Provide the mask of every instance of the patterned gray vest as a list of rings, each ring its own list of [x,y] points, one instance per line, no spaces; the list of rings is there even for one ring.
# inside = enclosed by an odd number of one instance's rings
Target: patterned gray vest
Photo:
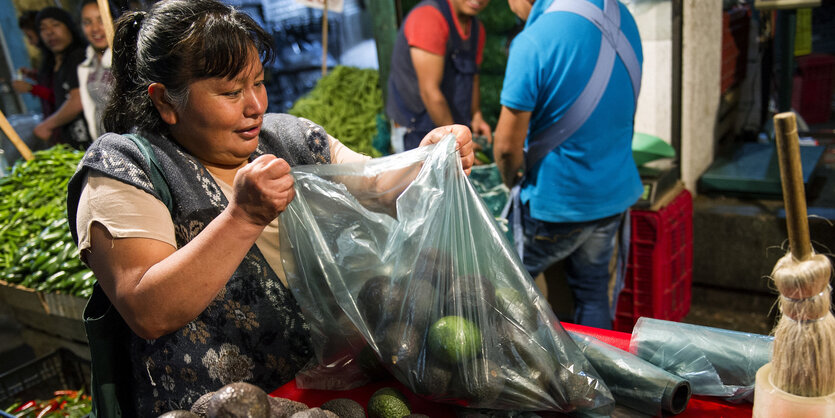
[[[155,340],[143,340],[131,332],[125,347],[129,354],[137,416],[155,416],[172,409],[187,409],[202,395],[235,381],[248,381],[269,392],[294,378],[295,373],[312,357],[308,327],[292,294],[279,280],[257,247],[253,246],[226,285],[203,313],[180,330]],[[176,143],[164,137],[141,133],[150,142],[172,195],[172,213],[178,248],[186,244],[206,227],[229,204],[219,187],[203,165]],[[68,215],[71,232],[75,235],[77,206],[86,173],[93,171],[132,185],[159,198],[149,178],[150,167],[134,143],[121,135],[108,134],[95,141],[86,153],[68,188]],[[264,117],[259,145],[252,158],[269,153],[285,159],[291,166],[330,163],[330,151],[325,130],[309,121],[284,114],[269,114]]]

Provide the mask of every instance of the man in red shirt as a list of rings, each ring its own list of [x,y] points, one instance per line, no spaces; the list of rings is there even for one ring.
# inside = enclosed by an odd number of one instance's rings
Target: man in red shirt
[[[416,148],[425,134],[435,127],[451,124],[469,125],[475,135],[484,135],[491,139],[491,128],[483,119],[480,109],[478,67],[482,61],[485,38],[484,28],[474,16],[486,7],[489,0],[424,0],[412,9],[403,23],[394,45],[388,88],[387,114],[394,123],[393,146],[396,152]]]

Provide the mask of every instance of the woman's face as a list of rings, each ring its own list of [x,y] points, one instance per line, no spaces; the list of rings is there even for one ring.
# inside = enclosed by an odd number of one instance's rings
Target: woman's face
[[[43,18],[40,23],[39,30],[41,38],[48,49],[55,54],[60,54],[64,52],[72,42],[72,35],[68,27],[60,21],[52,18]]]
[[[188,98],[184,108],[176,111],[177,117],[176,123],[170,126],[171,133],[175,140],[206,165],[230,168],[246,164],[250,155],[257,148],[262,119],[267,107],[267,97],[264,81],[263,67],[257,53],[253,50],[250,54],[248,66],[233,79],[211,78],[192,82],[189,86]]]
[[[100,12],[97,3],[88,3],[82,8],[81,15],[81,26],[84,34],[91,45],[97,50],[102,51],[106,49],[108,45]]]

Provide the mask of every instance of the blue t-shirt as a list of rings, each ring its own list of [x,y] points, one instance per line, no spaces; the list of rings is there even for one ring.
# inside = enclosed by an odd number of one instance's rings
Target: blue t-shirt
[[[637,201],[642,192],[642,185],[631,152],[635,106],[632,84],[624,64],[618,56],[607,88],[597,107],[586,122],[576,133],[547,155],[538,166],[529,169],[521,191],[521,201],[529,204],[531,217],[548,222],[578,222],[604,218],[624,211]],[[512,42],[501,96],[502,105],[514,109],[532,112],[526,145],[530,138],[560,119],[586,86],[596,63],[602,37],[600,30],[583,17],[567,12],[542,13],[552,4],[547,0],[538,0],[534,5],[525,27]],[[621,29],[635,50],[639,63],[643,60],[637,25],[625,6],[620,5]],[[604,0],[587,0],[602,9]]]

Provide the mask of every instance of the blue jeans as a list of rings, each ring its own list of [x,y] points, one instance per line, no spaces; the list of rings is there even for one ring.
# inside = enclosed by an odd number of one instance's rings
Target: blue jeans
[[[523,264],[533,278],[553,264],[565,259],[565,271],[568,284],[571,289],[575,304],[573,321],[578,324],[611,330],[617,296],[622,286],[625,269],[625,253],[628,249],[628,245],[620,245],[618,231],[622,225],[628,228],[628,222],[623,222],[625,213],[597,220],[574,223],[554,223],[537,220],[531,217],[527,205],[522,205],[522,220],[524,232],[524,253]],[[611,302],[609,294],[610,280],[616,277]],[[625,231],[626,241],[628,244],[628,231]],[[618,256],[613,261],[613,254]]]

